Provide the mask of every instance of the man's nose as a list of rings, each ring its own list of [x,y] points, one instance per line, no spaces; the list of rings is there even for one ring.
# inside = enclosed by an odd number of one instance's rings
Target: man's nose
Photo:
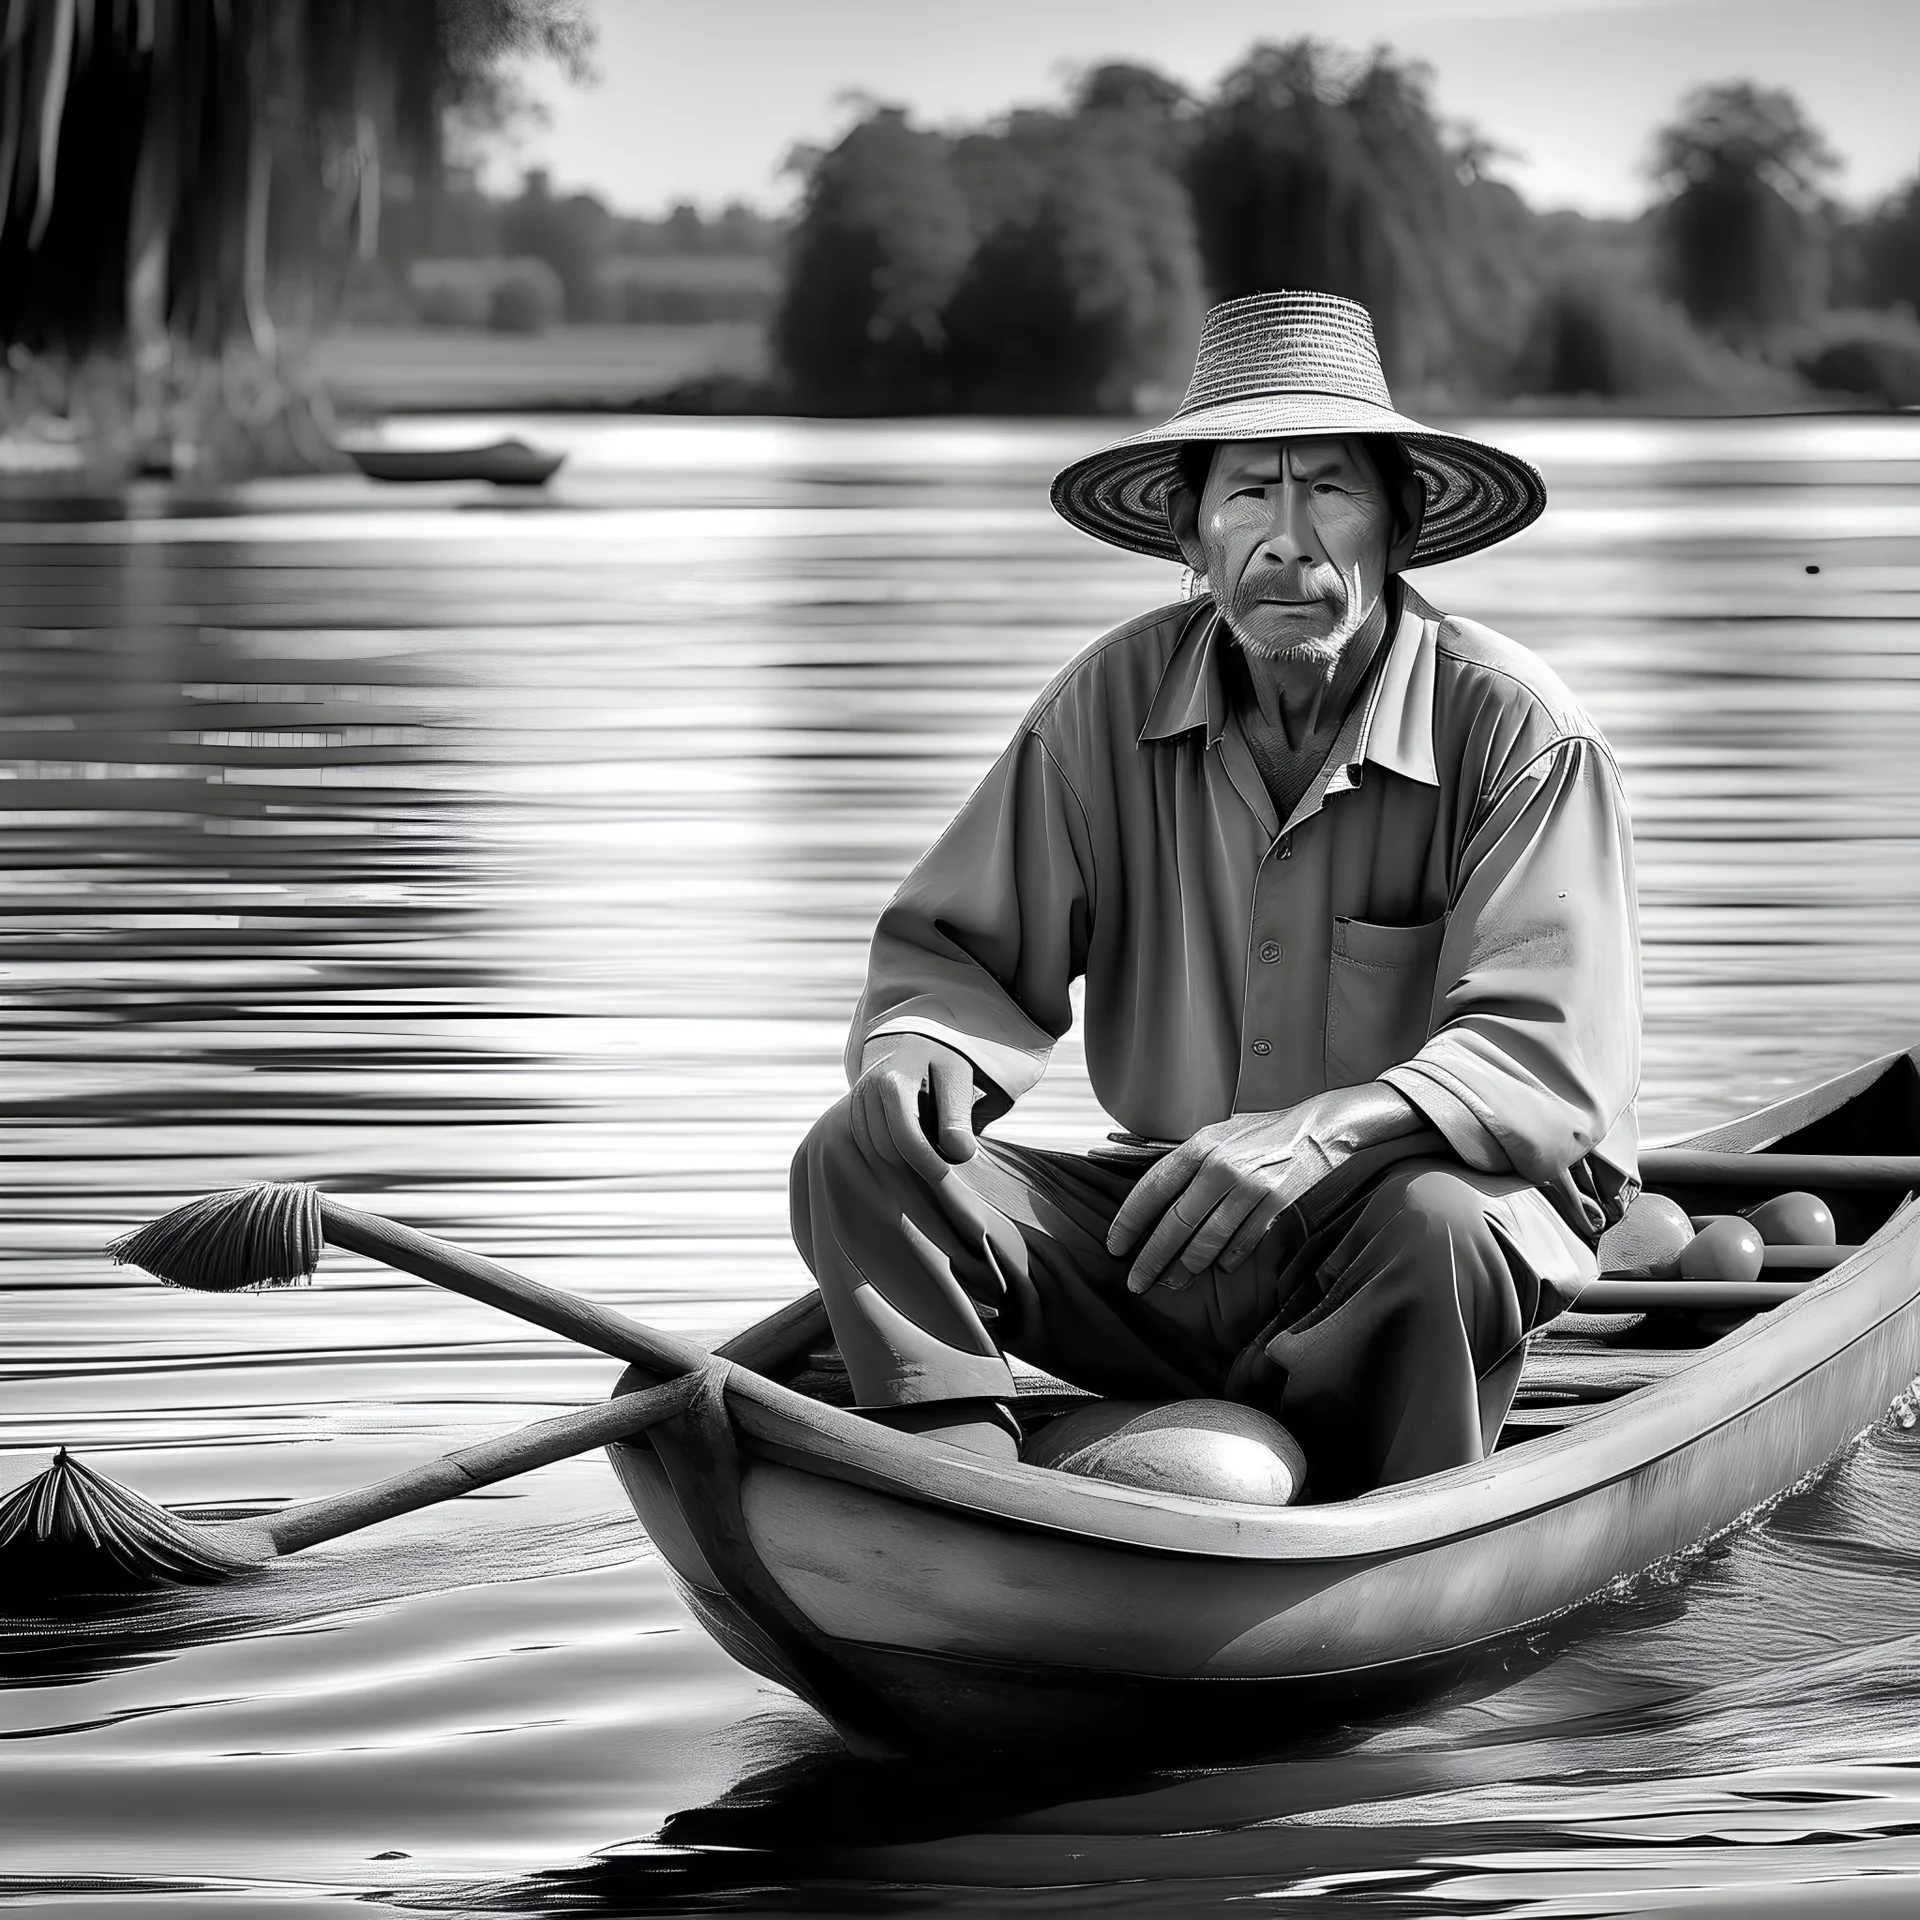
[[[1267,495],[1271,517],[1264,544],[1273,558],[1281,562],[1315,562],[1323,557],[1311,512],[1311,486],[1284,471]]]

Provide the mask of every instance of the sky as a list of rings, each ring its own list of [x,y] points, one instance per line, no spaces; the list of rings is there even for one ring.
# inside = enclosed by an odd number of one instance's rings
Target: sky
[[[904,106],[926,125],[977,122],[1018,106],[1054,103],[1077,70],[1113,58],[1150,63],[1204,90],[1255,41],[1311,33],[1356,49],[1384,42],[1431,65],[1441,116],[1470,123],[1513,155],[1498,170],[1538,206],[1630,215],[1651,198],[1644,168],[1653,132],[1692,85],[1735,77],[1792,88],[1846,164],[1832,184],[1843,199],[1870,200],[1919,171],[1920,0],[1286,0],[587,0],[599,32],[599,85],[580,91],[543,69],[528,76],[552,115],[489,161],[489,182],[508,185],[524,166],[546,165],[560,191],[591,190],[620,212],[658,212],[683,199],[709,209],[736,197],[764,207],[788,204],[795,189],[781,164],[796,143],[830,141],[849,124],[856,94]]]

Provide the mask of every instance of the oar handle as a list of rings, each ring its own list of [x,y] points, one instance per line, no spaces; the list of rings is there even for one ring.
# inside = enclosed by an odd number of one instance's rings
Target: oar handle
[[[688,1373],[646,1390],[615,1396],[611,1400],[531,1424],[514,1432],[458,1450],[372,1486],[302,1503],[256,1522],[279,1554],[289,1553],[633,1435],[683,1410],[699,1386],[700,1374]]]
[[[1665,1309],[1707,1312],[1751,1312],[1769,1309],[1796,1298],[1814,1283],[1811,1278],[1762,1279],[1754,1281],[1663,1279],[1603,1276],[1580,1291],[1574,1299],[1573,1310],[1580,1313],[1641,1313]]]
[[[667,1377],[707,1367],[713,1356],[696,1344],[635,1322],[616,1312],[549,1287],[475,1254],[377,1215],[365,1213],[322,1194],[320,1204],[323,1235],[329,1244],[366,1256],[489,1305],[500,1308],[596,1350]]]
[[[1672,1147],[1644,1151],[1639,1158],[1642,1177],[1647,1187],[1664,1192],[1670,1186],[1732,1186],[1750,1188],[1833,1190],[1920,1190],[1920,1156],[1887,1156],[1765,1152],[1743,1153]]]

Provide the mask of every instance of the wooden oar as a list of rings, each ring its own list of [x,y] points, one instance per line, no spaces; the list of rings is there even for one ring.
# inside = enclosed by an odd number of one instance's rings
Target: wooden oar
[[[1736,1311],[1764,1310],[1795,1297],[1817,1279],[1861,1250],[1855,1245],[1819,1246],[1769,1246],[1762,1249],[1762,1277],[1751,1280],[1682,1278],[1641,1272],[1604,1272],[1578,1296],[1575,1309],[1586,1313],[1667,1310]]]
[[[138,1266],[171,1284],[200,1291],[223,1292],[291,1284],[312,1275],[324,1244],[359,1253],[519,1317],[664,1377],[699,1370],[713,1357],[702,1347],[511,1271],[506,1267],[379,1216],[343,1205],[308,1185],[285,1182],[220,1192],[187,1204],[112,1243],[107,1252],[117,1262]]]
[[[553,1417],[453,1452],[368,1487],[299,1503],[273,1514],[235,1521],[199,1522],[171,1513],[94,1471],[61,1449],[47,1470],[0,1500],[0,1581],[10,1598],[31,1603],[78,1593],[101,1593],[183,1584],[214,1584],[293,1552],[637,1434],[683,1410],[699,1389],[701,1374],[688,1372],[666,1383]]]
[[[1664,1192],[1672,1186],[1730,1186],[1753,1188],[1828,1190],[1920,1190],[1920,1156],[1888,1156],[1762,1152],[1742,1153],[1676,1147],[1645,1150],[1640,1156],[1640,1171],[1647,1188]]]
[[[1661,1310],[1708,1312],[1747,1312],[1765,1310],[1795,1298],[1814,1282],[1810,1279],[1783,1278],[1758,1281],[1666,1279],[1604,1275],[1577,1294],[1573,1310],[1582,1313],[1638,1313]]]

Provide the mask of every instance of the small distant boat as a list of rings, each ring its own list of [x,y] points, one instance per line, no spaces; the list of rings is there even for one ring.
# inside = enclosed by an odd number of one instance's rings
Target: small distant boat
[[[545,483],[562,464],[566,454],[542,451],[512,437],[481,445],[446,449],[424,449],[381,447],[350,447],[346,451],[362,472],[374,480],[405,483],[481,480],[504,486],[537,486]]]
[[[1346,1501],[1275,1508],[1167,1495],[1022,1464],[996,1465],[858,1417],[817,1293],[719,1347],[726,1361],[684,1413],[607,1452],[691,1611],[731,1655],[816,1704],[857,1752],[954,1752],[968,1748],[1211,1751],[1457,1673],[1468,1651],[1504,1642],[1725,1527],[1814,1471],[1893,1408],[1909,1424],[1920,1388],[1920,1207],[1912,1199],[1920,1157],[1920,1048],[1645,1157],[1646,1177],[1696,1215],[1719,1214],[1790,1186],[1819,1189],[1851,1245],[1824,1250],[1833,1270],[1710,1284],[1726,1311],[1662,1315],[1663,1283],[1610,1278],[1535,1339],[1501,1449],[1486,1461]],[[1029,1428],[1076,1403],[1053,1386],[1014,1403]],[[659,1377],[632,1368],[621,1392]]]

